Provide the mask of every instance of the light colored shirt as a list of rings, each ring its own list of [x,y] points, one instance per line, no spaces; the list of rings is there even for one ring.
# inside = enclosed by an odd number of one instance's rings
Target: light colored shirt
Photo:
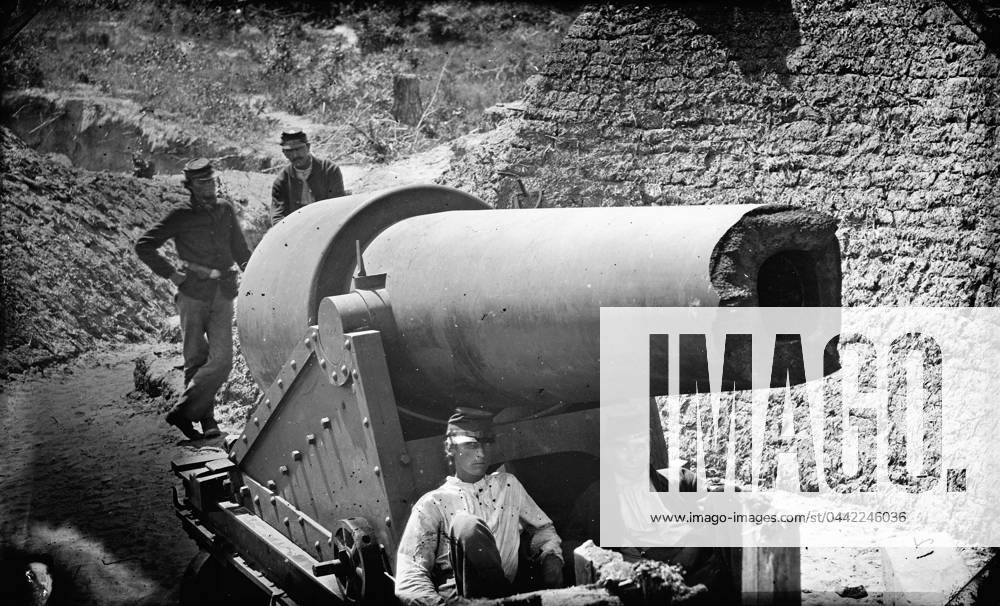
[[[551,553],[562,559],[561,541],[549,517],[539,508],[516,477],[508,473],[498,472],[486,476],[476,483],[466,483],[453,476],[447,478],[441,487],[425,494],[414,505],[400,542],[396,567],[396,594],[407,605],[435,605],[445,603],[437,590],[437,586],[446,585],[454,579],[449,560],[450,544],[447,531],[456,512],[464,511],[483,519],[495,538],[506,578],[511,581],[516,577],[521,533],[526,529],[532,533],[529,557],[537,562]]]

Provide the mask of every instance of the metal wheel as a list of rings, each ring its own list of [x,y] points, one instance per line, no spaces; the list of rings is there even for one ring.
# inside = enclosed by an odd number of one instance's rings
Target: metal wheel
[[[340,520],[334,534],[337,558],[342,563],[336,575],[344,590],[345,599],[354,602],[370,601],[377,604],[377,599],[385,594],[387,565],[373,529],[366,519],[359,517]]]

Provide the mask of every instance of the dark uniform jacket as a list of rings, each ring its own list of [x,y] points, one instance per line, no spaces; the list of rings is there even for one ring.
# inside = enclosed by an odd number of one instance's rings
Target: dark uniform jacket
[[[276,224],[293,212],[301,207],[302,181],[296,177],[294,168],[290,163],[277,176],[272,187],[272,200],[270,214],[272,226]],[[307,181],[314,199],[318,201],[345,195],[342,173],[339,167],[330,161],[313,157],[311,173]]]
[[[138,257],[158,275],[168,279],[176,269],[158,250],[168,239],[173,238],[178,256],[181,260],[208,268],[220,270],[223,274],[223,278],[213,279],[201,277],[193,271],[186,271],[187,277],[178,288],[184,294],[202,300],[212,300],[218,287],[224,296],[231,299],[237,295],[236,271],[230,271],[234,262],[243,270],[251,255],[233,208],[227,203],[219,203],[210,210],[196,210],[192,206],[175,210],[140,237],[135,246]]]

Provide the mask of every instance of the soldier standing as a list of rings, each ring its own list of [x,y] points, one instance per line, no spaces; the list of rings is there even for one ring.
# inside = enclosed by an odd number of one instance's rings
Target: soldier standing
[[[190,193],[190,206],[174,210],[139,238],[135,246],[136,253],[156,274],[169,279],[178,287],[175,299],[180,315],[184,354],[185,389],[177,402],[166,416],[166,422],[175,426],[190,440],[216,437],[222,434],[214,417],[214,394],[227,378],[232,367],[232,332],[233,300],[237,294],[237,266],[242,270],[249,260],[250,252],[233,208],[217,200],[215,176],[210,162],[204,158],[190,161],[184,168],[184,186]],[[182,266],[177,269],[159,252],[159,248],[172,237]],[[204,435],[195,429],[192,422],[199,422]]]

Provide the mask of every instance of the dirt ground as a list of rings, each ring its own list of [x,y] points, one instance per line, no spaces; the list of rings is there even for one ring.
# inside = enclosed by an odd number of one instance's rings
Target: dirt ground
[[[0,469],[0,532],[13,546],[35,554],[47,554],[54,560],[57,577],[52,603],[89,605],[176,604],[182,572],[197,550],[182,530],[172,510],[170,461],[220,446],[216,443],[186,444],[176,430],[161,421],[163,401],[133,394],[134,359],[145,353],[168,347],[161,345],[131,345],[93,350],[67,364],[15,378],[0,392],[0,456],[4,462]]]

